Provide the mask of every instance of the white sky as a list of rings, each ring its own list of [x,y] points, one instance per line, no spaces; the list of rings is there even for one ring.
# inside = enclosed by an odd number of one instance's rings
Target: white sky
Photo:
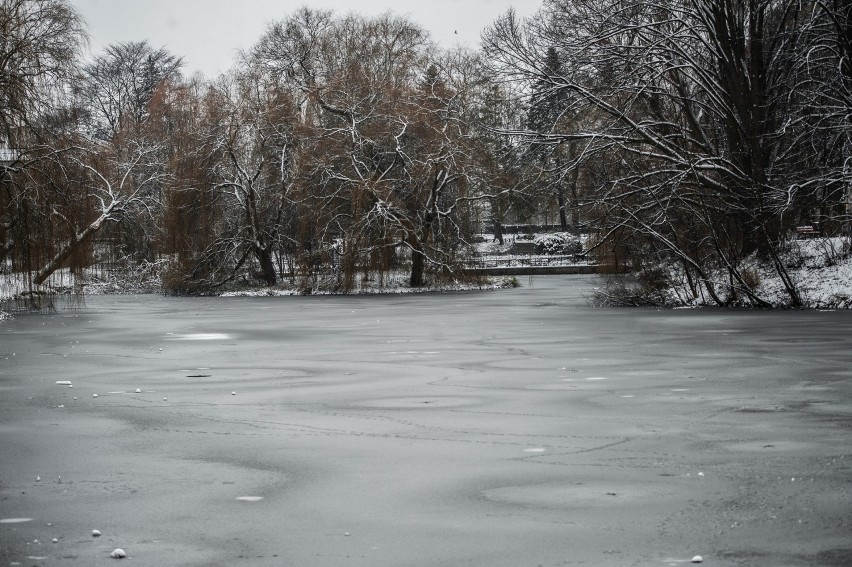
[[[512,6],[520,16],[530,15],[540,6],[541,0],[222,0],[71,0],[87,21],[92,53],[99,53],[104,46],[121,41],[139,41],[147,39],[155,49],[164,46],[173,53],[184,58],[184,71],[188,76],[198,70],[212,78],[232,65],[237,50],[248,48],[260,38],[267,22],[282,19],[304,5],[314,8],[332,9],[339,14],[354,12],[374,16],[389,11],[408,17],[429,31],[433,39],[442,46],[449,47],[459,44],[474,48],[479,44],[480,31]]]

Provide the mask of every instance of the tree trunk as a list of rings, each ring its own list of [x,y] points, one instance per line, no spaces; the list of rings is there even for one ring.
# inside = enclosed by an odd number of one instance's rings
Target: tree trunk
[[[689,265],[685,261],[681,260],[683,269],[685,274],[692,298],[693,299],[698,299],[698,290],[693,279]]]
[[[491,199],[491,217],[493,233],[494,238],[500,245],[504,244],[503,226],[502,224],[503,212],[500,203],[499,197]]]
[[[424,276],[425,256],[419,249],[413,248],[412,251],[412,264],[409,284],[412,288],[424,286]]]
[[[559,212],[560,231],[564,232],[568,232],[569,228],[568,227],[567,215],[565,201],[564,191],[561,183],[557,183],[556,190],[556,194]]]
[[[778,254],[774,246],[770,243],[769,248],[774,267],[782,282],[786,291],[790,297],[791,303],[791,307],[802,307],[802,301],[798,289],[796,285]]]
[[[423,246],[428,239],[431,226],[431,215],[427,215],[427,217],[423,222],[424,227],[423,230],[424,234],[420,236],[412,233],[409,237],[409,245],[411,249],[412,259],[412,263],[409,283],[410,287],[422,287],[425,282],[425,266],[427,257],[423,250]]]
[[[260,276],[269,288],[277,284],[277,276],[273,260],[272,259],[271,246],[259,246],[255,245],[255,254],[257,255],[261,269]]]
[[[446,178],[442,182],[437,174],[433,183],[429,200],[426,208],[426,212],[419,223],[415,222],[414,227],[409,236],[409,242],[412,252],[412,268],[410,276],[410,287],[422,287],[424,284],[424,275],[426,256],[422,249],[428,241],[431,234],[432,224],[437,215],[434,211],[440,191],[446,185]]]
[[[32,282],[36,285],[41,285],[58,269],[62,267],[62,265],[83,242],[92,235],[99,230],[104,221],[108,219],[113,206],[107,211],[103,213],[82,231],[76,234],[70,239],[62,244],[56,254],[43,265],[38,271]]]
[[[492,222],[493,226],[494,239],[501,245],[505,244],[504,243],[503,226],[499,219],[495,217]]]
[[[579,168],[575,167],[572,173],[570,191],[571,205],[571,221],[573,234],[578,238],[580,237],[580,206],[578,190]]]

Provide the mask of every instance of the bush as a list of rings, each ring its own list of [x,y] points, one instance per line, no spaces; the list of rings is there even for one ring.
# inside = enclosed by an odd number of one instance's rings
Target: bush
[[[190,262],[174,260],[167,263],[161,274],[161,292],[167,295],[203,295],[210,292],[210,283],[202,278],[192,278],[193,266]]]
[[[537,254],[556,255],[575,254],[582,251],[582,246],[579,238],[569,233],[562,232],[557,233],[541,234],[536,236],[534,240],[535,248]]]
[[[596,306],[623,307],[671,306],[685,303],[674,290],[675,286],[674,274],[667,271],[664,267],[656,265],[648,265],[629,275],[613,274],[599,276],[604,287],[596,287],[592,299],[592,304]]]

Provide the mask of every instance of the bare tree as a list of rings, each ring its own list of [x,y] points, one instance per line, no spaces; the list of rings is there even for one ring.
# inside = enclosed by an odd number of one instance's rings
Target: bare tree
[[[52,207],[52,217],[57,237],[51,241],[53,252],[36,271],[33,281],[34,285],[41,285],[75,253],[83,246],[91,243],[92,238],[106,223],[115,222],[135,208],[148,209],[151,205],[147,191],[150,186],[161,182],[156,167],[139,176],[139,171],[145,169],[146,161],[158,154],[158,148],[131,143],[115,151],[106,151],[97,147],[72,149],[40,166],[40,173],[48,175],[33,176],[33,182],[44,183],[43,191],[59,193]],[[65,203],[69,208],[59,208],[58,203]]]
[[[72,87],[77,70],[79,53],[87,41],[80,16],[69,3],[63,0],[0,0],[0,272],[30,271],[43,243],[35,241],[34,236],[42,233],[45,211],[30,176],[37,175],[43,158],[57,158],[63,151],[63,136],[71,122],[65,108],[65,97]]]
[[[280,252],[281,228],[285,214],[285,200],[292,183],[293,155],[297,143],[293,132],[297,108],[289,94],[268,84],[249,66],[222,79],[217,86],[215,98],[218,106],[219,123],[215,133],[216,143],[221,149],[221,157],[214,167],[214,188],[225,192],[232,205],[231,213],[224,218],[230,227],[216,245],[231,249],[235,259],[232,265],[239,268],[251,254],[259,265],[258,276],[269,286],[276,285],[278,278],[275,257]]]
[[[81,89],[81,107],[87,112],[92,135],[102,140],[111,140],[120,130],[141,125],[149,115],[148,106],[158,86],[165,80],[175,76],[183,64],[182,58],[176,56],[164,48],[154,49],[147,41],[118,43],[109,46],[83,69],[84,83]]]
[[[680,267],[697,295],[700,287],[714,302],[727,303],[742,295],[758,305],[766,305],[748,274],[746,261],[753,253],[770,259],[795,306],[802,301],[782,258],[782,247],[789,230],[804,216],[813,197],[836,203],[843,192],[830,189],[826,174],[840,169],[827,163],[836,152],[820,150],[828,139],[807,124],[822,121],[830,105],[802,105],[814,92],[801,78],[814,69],[805,63],[813,54],[814,28],[838,19],[839,7],[821,3],[714,0],[671,0],[649,3],[621,0],[548,0],[537,18],[520,23],[510,11],[485,34],[486,48],[494,64],[517,80],[564,94],[564,115],[586,117],[582,121],[566,124],[561,131],[536,132],[539,143],[576,144],[575,158],[564,165],[566,172],[582,167],[592,158],[614,160],[616,167],[600,180],[593,206],[604,238],[631,239],[635,257]],[[841,50],[823,49],[826,60],[818,69],[834,85],[843,62]],[[558,73],[549,72],[544,54],[552,46],[567,65]],[[849,125],[835,122],[844,137]],[[820,165],[802,168],[808,160]]]
[[[171,259],[161,280],[165,290],[184,292],[206,287],[227,279],[228,259],[213,254],[221,229],[222,219],[227,209],[226,201],[217,187],[216,167],[223,158],[223,151],[217,135],[221,114],[215,89],[199,76],[188,80],[174,79],[163,81],[154,94],[149,105],[150,118],[145,125],[152,139],[161,140],[164,151],[163,160],[165,173],[162,191],[162,213],[159,217],[157,249]]]
[[[22,134],[38,124],[43,117],[63,105],[62,101],[76,72],[79,52],[87,41],[80,16],[66,0],[0,0],[0,129],[0,144],[19,149],[28,143],[26,136],[22,138]]]
[[[308,145],[300,155],[299,176],[292,198],[313,213],[308,239],[313,249],[334,250],[342,256],[344,288],[352,286],[352,273],[357,267],[386,266],[403,250],[410,259],[410,285],[423,286],[427,269],[433,273],[452,272],[459,248],[468,240],[473,227],[467,220],[474,217],[474,192],[481,187],[474,183],[476,154],[470,121],[481,73],[473,73],[477,66],[474,54],[457,53],[435,54],[426,32],[406,19],[386,15],[370,19],[354,16],[335,18],[331,13],[302,10],[283,22],[273,24],[251,53],[263,70],[284,88],[295,88],[299,99],[300,121]]]

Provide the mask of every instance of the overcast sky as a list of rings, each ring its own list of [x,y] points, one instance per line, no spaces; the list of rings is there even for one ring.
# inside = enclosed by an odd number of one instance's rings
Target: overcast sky
[[[105,46],[115,42],[148,40],[155,48],[164,46],[175,54],[184,57],[186,75],[199,71],[212,77],[229,68],[238,49],[250,47],[260,38],[267,22],[282,19],[303,5],[315,8],[329,8],[342,15],[351,11],[374,16],[388,11],[407,16],[427,29],[436,42],[446,47],[460,44],[475,48],[479,41],[480,31],[512,5],[521,16],[531,14],[540,4],[540,0],[254,0],[71,0],[86,20],[91,42],[91,51],[96,54]]]

